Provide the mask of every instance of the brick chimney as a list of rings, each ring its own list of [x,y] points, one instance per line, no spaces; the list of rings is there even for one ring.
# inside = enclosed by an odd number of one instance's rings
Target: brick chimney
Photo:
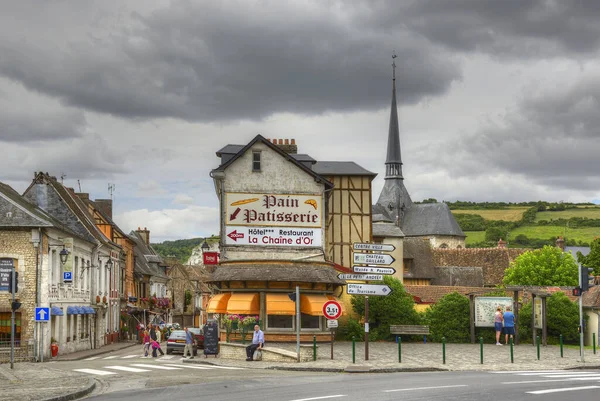
[[[555,243],[557,247],[561,249],[564,253],[565,247],[565,242],[562,236],[560,236],[556,241]]]
[[[498,242],[498,246],[496,247],[501,248],[506,248],[506,243],[507,245],[506,241],[504,241],[500,238]]]
[[[297,146],[295,142],[295,139],[273,139],[272,142],[273,144],[277,145],[280,149],[289,154],[297,154]]]
[[[144,241],[146,245],[149,245],[150,243],[150,232],[145,226],[143,230],[138,227],[138,228],[136,231]]]
[[[85,201],[89,201],[89,193],[75,193],[76,196],[80,198],[80,199]],[[74,191],[72,188],[69,188],[69,190]]]
[[[112,199],[97,199],[93,202],[99,210],[106,215],[111,219],[112,219],[112,213],[113,203]]]

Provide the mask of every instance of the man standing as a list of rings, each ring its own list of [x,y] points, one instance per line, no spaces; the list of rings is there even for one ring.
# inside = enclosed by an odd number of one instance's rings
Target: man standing
[[[157,339],[155,327],[153,325],[149,325],[149,333],[152,340],[156,341]]]
[[[506,312],[504,312],[503,317],[504,323],[505,339],[505,343],[508,344],[509,338],[509,334],[512,341],[514,334],[515,336],[515,326],[514,328],[515,320],[515,316],[513,312],[511,310],[511,306],[507,306],[506,308]]]
[[[183,358],[185,358],[187,354],[188,350],[190,355],[190,356],[189,360],[194,358],[193,353],[193,344],[194,338],[192,333],[188,331],[188,327],[185,327],[184,330],[186,334],[186,344],[184,348],[183,354]]]
[[[246,361],[252,361],[254,352],[258,349],[262,349],[264,342],[264,333],[260,329],[259,325],[257,323],[254,327],[254,331],[253,335],[252,344],[246,347],[246,351],[247,355]]]

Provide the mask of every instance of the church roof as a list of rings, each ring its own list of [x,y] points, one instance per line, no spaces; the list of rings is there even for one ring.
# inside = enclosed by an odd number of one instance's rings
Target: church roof
[[[406,236],[444,235],[466,237],[466,236],[454,218],[447,204],[443,203],[432,203],[428,204],[413,204],[406,212],[403,218],[401,227]]]
[[[376,223],[372,225],[372,233],[373,237],[404,237],[404,233],[402,231],[399,227],[392,223],[386,222],[382,222],[380,223]]]

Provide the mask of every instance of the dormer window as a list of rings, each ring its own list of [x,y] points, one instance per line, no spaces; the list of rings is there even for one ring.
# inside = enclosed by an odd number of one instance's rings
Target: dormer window
[[[257,172],[261,171],[261,152],[259,151],[255,151],[253,152],[252,165],[252,170],[253,172]]]

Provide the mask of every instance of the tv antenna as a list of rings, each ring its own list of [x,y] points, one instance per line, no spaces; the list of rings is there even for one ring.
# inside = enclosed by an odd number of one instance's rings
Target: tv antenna
[[[110,197],[111,200],[113,200],[113,194],[115,190],[115,184],[110,184],[109,182],[108,186],[108,190]]]
[[[77,181],[80,194],[82,191],[80,181],[79,179]]]
[[[64,184],[64,178],[68,177],[67,176],[65,173],[61,173],[61,177],[60,175],[61,180],[61,184]]]

